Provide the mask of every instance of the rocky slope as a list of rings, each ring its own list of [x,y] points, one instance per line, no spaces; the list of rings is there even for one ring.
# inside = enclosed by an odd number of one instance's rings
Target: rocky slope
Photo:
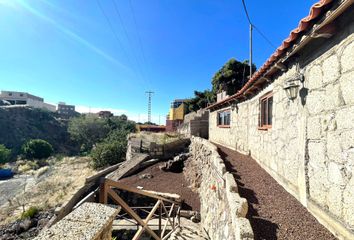
[[[38,109],[34,109],[23,107],[19,108],[0,108],[0,143],[11,149],[13,156],[16,156],[20,151],[22,144],[29,139],[35,139],[37,138],[46,140],[53,146],[56,152],[60,152],[68,154],[75,152],[79,148],[70,139],[69,133],[67,131],[67,122],[63,120],[59,120],[56,115],[56,114]]]

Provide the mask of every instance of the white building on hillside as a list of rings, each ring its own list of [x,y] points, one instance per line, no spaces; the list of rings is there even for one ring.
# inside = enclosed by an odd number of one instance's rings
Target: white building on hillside
[[[7,102],[11,104],[11,106],[26,106],[36,108],[44,109],[53,112],[57,111],[56,110],[56,106],[51,104],[45,103],[43,98],[38,97],[25,92],[5,91],[1,91],[0,96],[0,100],[2,100]]]

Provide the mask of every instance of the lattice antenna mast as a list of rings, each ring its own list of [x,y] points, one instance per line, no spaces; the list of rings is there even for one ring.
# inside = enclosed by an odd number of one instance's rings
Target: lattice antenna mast
[[[152,95],[155,93],[152,91],[148,91],[144,92],[148,95],[148,122],[151,123],[151,105]]]

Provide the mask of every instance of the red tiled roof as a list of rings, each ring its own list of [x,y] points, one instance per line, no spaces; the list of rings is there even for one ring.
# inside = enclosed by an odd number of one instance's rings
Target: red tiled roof
[[[329,4],[335,0],[321,0],[316,3],[311,7],[309,15],[304,18],[300,20],[298,27],[291,31],[289,36],[282,43],[276,50],[268,59],[256,73],[254,73],[250,80],[235,94],[224,100],[216,103],[208,107],[208,109],[216,106],[228,101],[236,98],[243,94],[245,91],[265,73],[266,73],[275,62],[279,60],[282,55],[287,51],[292,44],[300,38],[302,33],[310,29],[313,25],[312,20],[316,18],[325,11],[325,7]]]

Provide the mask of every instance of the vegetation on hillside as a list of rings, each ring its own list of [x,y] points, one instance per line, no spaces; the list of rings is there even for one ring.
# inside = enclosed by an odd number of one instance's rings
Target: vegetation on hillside
[[[117,163],[124,160],[126,151],[127,139],[128,134],[135,131],[135,122],[129,121],[125,115],[115,116],[108,118],[98,118],[97,116],[89,115],[74,118],[70,121],[68,130],[72,137],[72,139],[79,143],[81,147],[81,151],[85,153],[90,153],[93,161],[92,167],[98,168]]]
[[[212,90],[194,91],[195,96],[187,101],[187,112],[197,111],[198,110],[206,107],[216,101],[216,95],[221,91],[226,91],[228,95],[232,95],[242,88],[242,87],[247,81],[249,76],[250,70],[248,60],[240,62],[233,58],[232,58],[224,64],[214,75],[211,82],[212,86]],[[252,72],[256,72],[256,66],[252,64]]]
[[[0,164],[3,164],[9,161],[11,153],[11,150],[6,148],[3,144],[0,144]]]
[[[47,158],[52,155],[54,151],[52,145],[46,141],[45,140],[37,139],[33,139],[28,141],[22,146],[22,152],[27,159],[42,159]]]
[[[0,143],[5,145],[7,148],[11,149],[11,158],[14,159],[21,153],[21,148],[24,143],[32,139],[41,139],[46,141],[51,144],[55,153],[61,153],[67,155],[72,155],[77,153],[79,149],[77,144],[70,139],[70,136],[67,130],[67,121],[57,119],[55,113],[50,112],[38,109],[24,108],[8,108],[6,109],[0,108]]]

